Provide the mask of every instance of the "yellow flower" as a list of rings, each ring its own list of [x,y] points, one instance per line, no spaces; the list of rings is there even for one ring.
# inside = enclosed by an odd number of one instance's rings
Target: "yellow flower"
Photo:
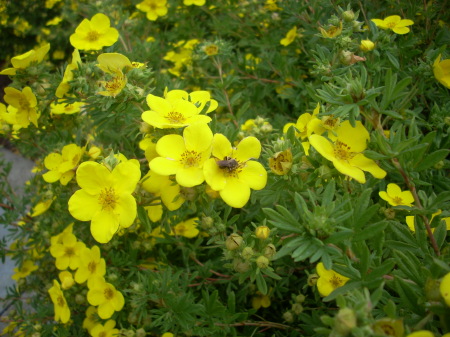
[[[407,335],[406,337],[434,337],[434,334],[431,332],[427,330],[421,330],[417,331]]]
[[[287,46],[292,43],[297,35],[297,28],[295,25],[291,30],[290,29],[286,35],[286,37],[280,40],[280,44],[284,46]]]
[[[382,20],[380,19],[373,19],[370,21],[374,22],[377,27],[384,29],[391,29],[394,33],[404,35],[402,34],[407,34],[410,30],[407,26],[413,25],[415,23],[411,20],[407,19],[401,19],[401,17],[397,15],[392,15],[394,16],[389,16]]]
[[[104,47],[113,45],[118,40],[119,36],[118,30],[110,26],[110,20],[105,14],[99,13],[94,15],[91,20],[85,19],[78,26],[75,31],[70,37],[70,42],[75,49],[84,50],[100,50]]]
[[[205,113],[209,113],[215,110],[218,106],[218,102],[214,99],[212,99],[210,94],[208,91],[200,90],[194,91],[190,93],[182,90],[172,90],[165,93],[164,98],[170,101],[175,101],[180,99],[188,101],[194,104],[197,108],[200,114],[206,106],[208,107]]]
[[[88,303],[94,306],[98,306],[98,313],[99,317],[103,319],[107,319],[111,317],[114,311],[119,311],[123,308],[124,304],[124,298],[121,292],[117,291],[113,285],[109,283],[105,282],[103,278],[94,278],[91,284],[91,288],[89,290],[87,294]]]
[[[37,109],[37,100],[30,87],[27,86],[20,91],[20,90],[11,87],[7,87],[4,89],[5,93],[4,100],[8,104],[15,109],[16,119],[17,123],[22,127],[27,127],[31,121],[36,127],[38,126],[37,122],[38,116],[36,109]]]
[[[257,310],[262,307],[264,308],[268,308],[271,304],[271,301],[269,295],[264,295],[259,292],[257,292],[257,295],[252,297],[252,305],[253,309]]]
[[[119,330],[114,328],[116,324],[117,323],[113,320],[109,320],[103,325],[99,323],[94,326],[91,330],[90,333],[92,337],[109,337],[118,336],[120,331]]]
[[[51,255],[56,258],[55,266],[60,270],[64,270],[68,268],[74,270],[78,268],[80,264],[80,255],[85,246],[83,242],[77,240],[76,236],[73,233],[65,232],[61,238],[61,243],[56,242],[51,244],[50,251]]]
[[[258,139],[254,137],[246,137],[238,144],[236,148],[232,148],[230,141],[223,134],[215,134],[213,140],[213,147],[212,154],[214,157],[207,160],[204,165],[204,173],[207,184],[214,190],[219,192],[222,199],[229,205],[236,208],[241,208],[247,203],[250,197],[250,189],[259,190],[265,187],[267,180],[267,173],[264,167],[258,162],[251,160],[259,158],[261,150],[261,145]]]
[[[360,46],[360,50],[365,51],[363,52],[371,51],[375,48],[375,44],[370,40],[362,40]]]
[[[174,334],[169,332],[166,332],[162,334],[161,337],[174,337]]]
[[[101,53],[97,59],[98,63],[96,66],[106,73],[115,74],[119,71],[123,71],[124,69],[128,70],[133,68],[131,61],[125,56],[119,53]]]
[[[269,227],[262,225],[263,226],[259,226],[255,229],[255,233],[256,237],[263,240],[268,238],[270,234],[270,230]]]
[[[412,194],[409,190],[403,191],[401,189],[397,184],[391,183],[387,187],[387,191],[380,191],[379,196],[393,206],[407,206],[412,207],[412,203],[414,202],[414,198]]]
[[[27,260],[23,262],[21,267],[19,268],[14,268],[14,273],[11,278],[16,281],[22,278],[24,278],[31,274],[34,271],[38,269],[38,265],[34,265],[33,261],[29,260]]]
[[[74,278],[73,280],[73,275],[71,272],[67,271],[63,271],[59,273],[58,276],[61,282],[61,288],[65,290],[71,288],[75,283]]]
[[[142,119],[149,124],[157,128],[180,128],[195,123],[200,122],[207,123],[211,121],[210,117],[204,115],[200,115],[197,107],[195,104],[184,99],[166,99],[150,94],[146,97],[147,103],[151,110],[142,112]]]
[[[162,175],[176,175],[176,182],[182,186],[191,187],[202,184],[204,180],[203,167],[206,160],[210,158],[213,135],[207,124],[203,123],[196,123],[185,128],[183,132],[183,136],[173,134],[164,136],[157,142],[156,150],[160,156],[153,159],[150,163],[150,167],[153,172]]]
[[[187,6],[195,5],[197,6],[201,6],[205,5],[206,0],[183,0],[183,4]]]
[[[79,69],[78,68],[78,64],[81,63],[81,58],[78,49],[75,49],[72,54],[72,59],[70,64],[68,64],[64,72],[63,79],[61,83],[58,86],[56,90],[55,95],[56,97],[61,98],[65,96],[70,89],[71,88],[69,82],[73,80],[73,70]]]
[[[343,26],[341,21],[339,24],[339,26],[330,25],[327,29],[320,27],[319,28],[320,31],[322,36],[326,38],[334,38],[340,35],[342,32]]]
[[[84,320],[83,321],[82,327],[85,329],[87,329],[89,333],[91,332],[92,328],[94,328],[99,322],[97,308],[93,306],[89,306],[85,314],[86,316]]]
[[[199,233],[199,231],[197,228],[197,224],[199,220],[199,218],[195,217],[179,223],[173,227],[173,233],[170,234],[182,236],[188,238],[192,238],[196,237]]]
[[[441,54],[439,54],[433,64],[433,72],[435,77],[441,84],[450,89],[450,59],[446,59],[442,61],[441,60]]]
[[[78,268],[75,274],[75,281],[80,284],[88,280],[88,287],[89,287],[91,280],[97,277],[103,277],[106,272],[106,264],[104,259],[100,255],[100,250],[98,246],[94,246],[91,248],[86,248],[81,251],[80,256],[80,263]]]
[[[53,285],[48,291],[54,305],[55,318],[56,322],[60,320],[63,323],[67,323],[70,318],[70,311],[63,293],[57,280],[53,280]]]
[[[51,199],[39,202],[35,205],[29,215],[29,216],[34,217],[38,216],[46,212],[50,207],[52,203],[55,199],[57,197],[54,197]]]
[[[363,171],[370,172],[376,178],[381,179],[386,176],[386,172],[382,169],[372,160],[364,156],[362,152],[367,148],[366,142],[370,139],[368,132],[359,120],[356,122],[356,126],[352,127],[349,121],[344,121],[336,130],[337,139],[333,142],[331,142],[323,136],[312,134],[309,138],[310,144],[323,156],[328,160],[330,160],[338,171],[352,178],[361,183],[367,182]]]
[[[35,50],[31,50],[23,54],[16,56],[11,59],[11,63],[13,66],[13,68],[8,68],[1,71],[0,75],[16,75],[16,71],[19,69],[25,69],[34,63],[41,63],[48,52],[50,48],[50,44],[48,43]]]
[[[258,57],[256,57],[250,53],[248,53],[245,55],[246,65],[245,63],[245,68],[248,70],[254,70],[257,64],[258,65],[262,60],[262,59]]]
[[[84,152],[84,148],[79,147],[75,144],[70,144],[63,147],[61,154],[57,153],[51,153],[45,157],[44,161],[44,165],[49,171],[43,174],[43,179],[47,182],[52,183],[58,181],[64,186],[68,184],[75,175],[75,169],[78,165]]]
[[[449,305],[450,307],[450,273],[447,273],[442,280],[440,286],[440,291],[441,295],[444,299],[448,307]]]
[[[131,160],[120,163],[111,171],[103,165],[95,162],[85,162],[81,164],[77,170],[77,182],[81,189],[75,192],[68,201],[69,211],[74,218],[83,221],[91,221],[91,233],[96,241],[102,243],[106,243],[110,241],[114,234],[118,231],[119,227],[127,228],[132,225],[136,217],[137,211],[136,201],[132,195],[141,176],[139,164],[136,160]]]
[[[168,9],[167,4],[167,0],[145,0],[140,3],[136,5],[136,8],[146,13],[147,20],[154,21],[159,17],[164,16],[167,14]]]
[[[318,103],[312,114],[306,113],[301,114],[297,120],[296,124],[292,123],[287,123],[283,128],[283,133],[286,133],[290,126],[294,126],[296,130],[296,136],[304,139],[310,136],[313,132],[313,128],[311,123],[315,120],[318,120],[318,124],[321,121],[316,117],[319,113],[320,109],[320,104]],[[315,124],[314,127],[318,127]]]
[[[322,262],[321,262],[316,266],[317,274],[319,275],[319,279],[317,281],[317,287],[319,292],[321,296],[327,296],[336,289],[344,285],[344,284],[350,279],[346,277],[339,274],[332,270],[326,270]]]
[[[59,104],[53,103],[50,105],[51,113],[56,115],[67,114],[72,114],[80,112],[84,104],[83,102],[75,102],[70,104],[66,103],[61,103]]]
[[[98,82],[107,90],[100,91],[97,93],[103,96],[105,96],[116,97],[122,90],[126,85],[127,83],[127,77],[121,72],[123,71],[116,71],[114,75],[107,81],[102,81]]]
[[[276,153],[273,157],[269,158],[269,166],[272,172],[278,175],[286,175],[290,170],[292,166],[293,160],[292,153],[290,149],[288,149],[281,152]]]

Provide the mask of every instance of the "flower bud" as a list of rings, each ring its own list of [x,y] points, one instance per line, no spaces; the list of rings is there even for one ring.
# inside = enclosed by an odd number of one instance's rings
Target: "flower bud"
[[[294,318],[291,312],[289,311],[288,311],[283,314],[283,318],[286,322],[291,323],[294,321]]]
[[[444,161],[442,160],[440,161],[435,164],[434,163],[434,168],[438,170],[442,169],[445,165]]]
[[[308,275],[308,279],[307,282],[308,286],[314,286],[316,284],[319,277],[316,273]]]
[[[270,234],[270,229],[266,226],[259,226],[255,229],[255,233],[256,237],[263,240],[268,238]]]
[[[256,263],[258,267],[258,268],[263,269],[267,268],[269,266],[270,262],[268,258],[262,255],[256,259]]]
[[[395,214],[396,214],[394,209],[390,208],[386,208],[384,212],[384,214],[387,219],[391,220],[395,218]]]
[[[269,244],[265,247],[264,251],[264,255],[265,257],[270,259],[271,258],[275,255],[276,251],[276,249],[274,245],[273,244]]]
[[[295,301],[298,303],[300,303],[304,302],[306,298],[303,294],[300,294],[295,297]]]
[[[243,238],[239,235],[235,233],[232,233],[226,240],[225,244],[227,249],[231,251],[238,249],[242,244],[243,242]]]
[[[355,13],[351,10],[347,10],[342,13],[342,18],[344,21],[349,22],[353,21],[355,18]]]
[[[203,216],[201,220],[201,224],[204,229],[207,229],[212,227],[214,223],[214,219],[213,218],[208,216]]]
[[[242,252],[241,255],[243,259],[247,260],[251,259],[251,258],[254,254],[254,252],[252,248],[250,247],[245,247]]]
[[[370,40],[362,40],[359,48],[361,48],[359,49],[365,52],[370,51],[371,51],[375,48],[375,44]]]
[[[299,303],[294,303],[292,306],[291,310],[297,315],[298,315],[303,312],[303,306]]]
[[[145,337],[147,335],[146,331],[142,328],[141,328],[137,330],[136,331],[136,337]]]
[[[88,154],[92,159],[96,159],[101,153],[101,149],[100,148],[96,146],[92,146],[92,148],[91,146],[88,152]]]
[[[244,273],[248,271],[250,267],[250,265],[248,261],[244,261],[239,259],[235,259],[234,261],[233,259],[233,267],[235,271],[240,273]]]
[[[347,336],[356,325],[357,321],[355,312],[352,309],[348,308],[342,308],[335,317],[334,324],[334,331],[338,333],[339,333],[340,336]]]
[[[86,302],[86,297],[80,294],[76,294],[75,298],[75,302],[80,305],[85,304]]]

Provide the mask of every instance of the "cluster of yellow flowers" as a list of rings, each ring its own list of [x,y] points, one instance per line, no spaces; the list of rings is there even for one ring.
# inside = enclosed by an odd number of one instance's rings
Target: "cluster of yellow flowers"
[[[120,311],[124,305],[124,297],[113,285],[105,281],[106,267],[105,261],[101,256],[100,250],[98,246],[94,246],[89,248],[82,242],[77,240],[76,236],[72,233],[73,224],[71,224],[61,233],[51,238],[50,254],[56,259],[55,264],[57,269],[61,271],[59,274],[59,280],[53,280],[53,285],[48,291],[54,304],[55,316],[55,320],[67,323],[70,319],[70,310],[65,297],[63,291],[72,287],[75,283],[80,284],[86,283],[88,288],[87,299],[91,306],[88,310],[86,316],[83,326],[90,332],[91,336],[98,336],[97,330],[112,330],[116,323],[112,320],[107,321],[104,326],[95,319],[95,315],[105,320],[110,318],[115,311]]]

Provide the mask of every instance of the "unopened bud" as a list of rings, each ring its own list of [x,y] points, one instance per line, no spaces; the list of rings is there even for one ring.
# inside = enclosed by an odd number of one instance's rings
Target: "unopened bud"
[[[307,284],[310,286],[314,286],[316,284],[319,277],[318,275],[314,273],[315,274],[310,274],[308,277]]]
[[[251,258],[254,254],[254,252],[252,248],[250,247],[245,247],[242,251],[241,255],[243,259],[247,260],[251,259]]]
[[[258,267],[258,268],[263,269],[267,268],[269,266],[270,262],[268,258],[262,255],[256,259],[256,263]]]
[[[136,337],[145,337],[147,335],[146,331],[142,328],[141,328],[137,330],[136,331]]]
[[[362,40],[360,46],[360,50],[365,51],[363,52],[371,51],[375,48],[375,44],[370,40]]]
[[[291,310],[297,315],[298,315],[303,312],[303,306],[299,303],[294,303],[292,306]]]
[[[276,249],[274,245],[273,244],[269,244],[265,247],[264,252],[264,256],[270,259],[271,258],[275,255],[276,251]]]
[[[258,226],[255,230],[255,234],[257,238],[262,239],[264,239],[263,240],[268,238],[270,234],[270,229],[266,226]]]
[[[226,240],[225,244],[227,249],[231,251],[238,249],[242,244],[243,242],[243,238],[239,235],[235,233],[232,233]]]
[[[244,273],[248,271],[250,267],[250,265],[248,261],[244,261],[239,259],[235,259],[234,261],[233,259],[233,267],[235,271],[240,273]]]
[[[295,297],[295,301],[298,303],[300,303],[304,302],[306,298],[303,294],[300,294]]]
[[[294,321],[294,318],[291,312],[289,311],[288,311],[283,314],[283,318],[286,322],[291,323]]]
[[[335,318],[334,330],[340,334],[342,336],[347,336],[356,325],[357,321],[355,312],[352,309],[348,308],[341,308]]]
[[[92,159],[96,159],[101,153],[102,152],[100,148],[96,146],[92,146],[92,148],[91,146],[88,152],[88,154]]]
[[[202,217],[201,224],[204,229],[207,229],[212,227],[214,223],[214,219],[212,217],[206,216],[204,217]]]
[[[395,214],[396,214],[394,209],[390,208],[386,208],[384,212],[384,214],[387,219],[391,220],[395,218]]]
[[[349,22],[355,19],[355,13],[351,10],[347,10],[342,13],[342,17],[344,21]]]

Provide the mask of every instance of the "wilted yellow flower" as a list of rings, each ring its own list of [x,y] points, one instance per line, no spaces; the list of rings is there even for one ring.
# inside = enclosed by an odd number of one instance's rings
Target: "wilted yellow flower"
[[[50,207],[52,203],[55,199],[57,197],[52,197],[54,198],[43,201],[37,203],[33,208],[29,215],[32,217],[35,217],[40,215],[46,212]]]
[[[441,54],[439,54],[433,64],[433,72],[435,77],[441,84],[450,89],[450,59],[446,59],[442,61],[441,60]]]
[[[370,21],[374,22],[377,27],[384,29],[389,29],[393,31],[394,33],[404,35],[402,34],[407,34],[410,30],[407,26],[413,25],[415,23],[411,20],[407,19],[401,19],[401,17],[397,15],[392,15],[394,16],[389,16],[382,20],[380,19],[373,19]]]
[[[14,273],[11,277],[12,279],[17,281],[18,280],[22,278],[24,278],[31,274],[32,272],[38,269],[38,266],[33,263],[33,261],[29,260],[25,260],[22,264],[20,268],[16,267],[14,269]]]
[[[0,75],[15,75],[18,69],[25,69],[34,63],[41,63],[48,52],[50,48],[50,44],[48,43],[35,50],[31,50],[23,54],[11,58],[11,63],[14,68],[8,68],[1,71]]]
[[[286,35],[286,37],[280,40],[280,44],[284,46],[287,46],[292,43],[297,35],[297,28],[295,25],[291,30],[290,29]]]
[[[290,149],[289,149],[276,153],[273,157],[269,158],[269,166],[272,172],[278,175],[286,175],[290,170],[292,166],[293,162],[293,158],[292,153]]]
[[[339,26],[330,25],[327,29],[320,27],[319,28],[320,31],[322,36],[326,38],[334,38],[340,35],[342,32],[343,26],[341,21],[339,24]]]

